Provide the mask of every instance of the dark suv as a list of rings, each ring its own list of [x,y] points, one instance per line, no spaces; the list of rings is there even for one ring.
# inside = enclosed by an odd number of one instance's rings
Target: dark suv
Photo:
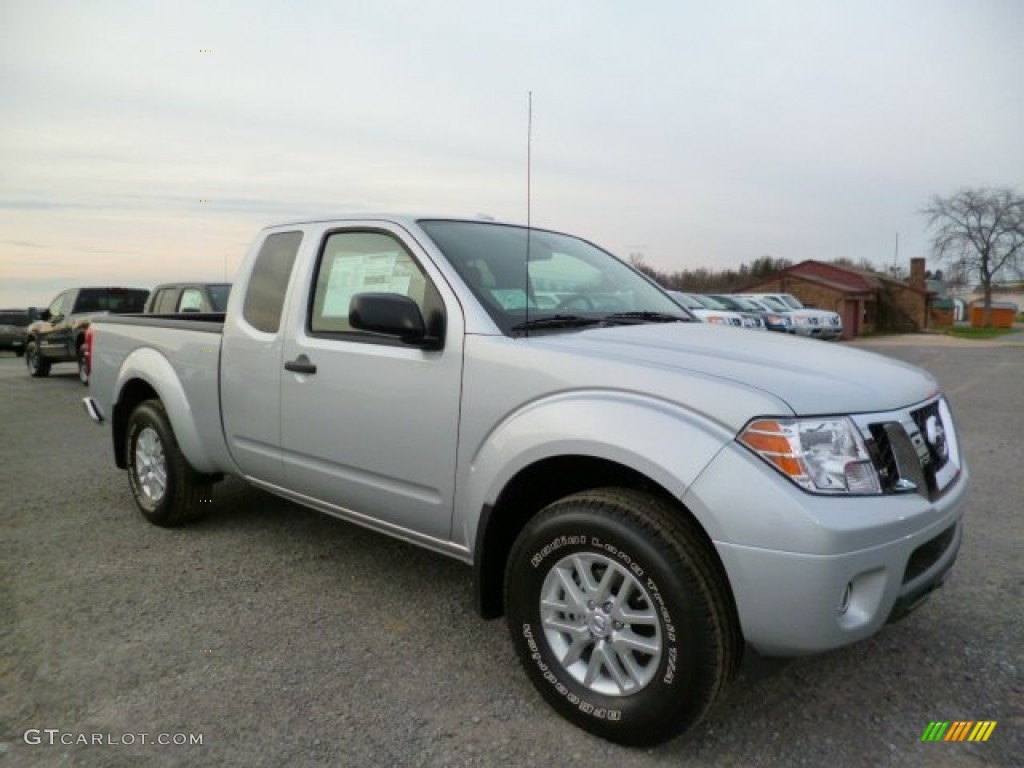
[[[25,354],[28,371],[34,378],[47,376],[53,363],[78,361],[79,377],[83,384],[88,384],[89,368],[85,347],[85,336],[92,318],[107,314],[141,313],[149,294],[147,290],[116,287],[73,288],[59,294],[41,314],[39,320],[28,327]]]
[[[0,350],[8,349],[14,351],[18,357],[24,355],[26,339],[26,329],[32,318],[28,309],[5,309],[0,311]]]

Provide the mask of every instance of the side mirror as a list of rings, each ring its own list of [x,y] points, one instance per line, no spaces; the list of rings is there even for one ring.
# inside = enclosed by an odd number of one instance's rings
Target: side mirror
[[[50,313],[49,309],[44,309],[39,312],[38,317],[41,320],[45,321],[49,321],[51,317],[51,313]]]
[[[428,336],[424,319],[418,305],[410,297],[389,293],[361,293],[352,297],[350,305],[349,320],[351,328],[398,337],[403,343],[427,349],[440,349],[443,345],[443,339]]]

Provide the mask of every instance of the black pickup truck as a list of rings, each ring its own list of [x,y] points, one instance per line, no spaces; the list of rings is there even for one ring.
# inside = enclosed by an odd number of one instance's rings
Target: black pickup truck
[[[89,324],[94,317],[107,314],[141,313],[149,294],[149,290],[117,287],[87,287],[67,290],[59,294],[40,315],[40,319],[28,326],[25,350],[25,357],[29,373],[35,378],[48,376],[52,363],[78,362],[80,381],[87,386],[89,377],[89,362],[86,357],[84,343]]]

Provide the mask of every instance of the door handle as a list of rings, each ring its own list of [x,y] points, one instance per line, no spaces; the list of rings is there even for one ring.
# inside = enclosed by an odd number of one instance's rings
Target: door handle
[[[317,373],[317,367],[309,359],[305,354],[300,354],[294,361],[288,361],[284,363],[284,369],[295,373],[311,375]]]

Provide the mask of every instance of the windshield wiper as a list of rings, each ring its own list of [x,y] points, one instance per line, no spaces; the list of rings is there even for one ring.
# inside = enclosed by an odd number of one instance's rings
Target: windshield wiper
[[[511,326],[511,330],[542,329],[581,327],[596,325],[604,321],[600,318],[590,318],[574,315],[555,314],[536,318]]]
[[[651,323],[684,322],[694,322],[689,318],[684,316],[654,311],[632,311],[626,312],[613,313],[602,318],[602,323],[609,324],[628,324]]]

